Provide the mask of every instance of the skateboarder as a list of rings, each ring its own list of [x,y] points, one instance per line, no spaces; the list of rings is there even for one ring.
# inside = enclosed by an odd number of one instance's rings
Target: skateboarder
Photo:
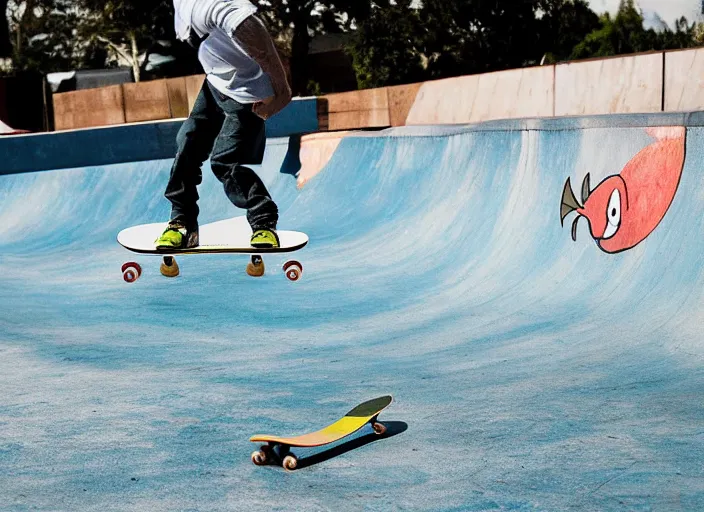
[[[257,8],[248,0],[174,0],[176,36],[199,49],[198,55],[207,77],[188,119],[184,123],[177,136],[178,149],[164,196],[172,203],[171,221],[155,245],[159,248],[184,248],[198,245],[198,187],[202,180],[201,164],[210,156],[212,171],[223,185],[226,194],[234,205],[247,210],[247,217],[253,232],[250,245],[259,248],[279,247],[277,232],[278,208],[260,178],[246,164],[256,165],[262,162],[266,143],[265,120],[283,109],[291,100],[291,93],[281,61],[270,36],[261,22],[255,15]]]

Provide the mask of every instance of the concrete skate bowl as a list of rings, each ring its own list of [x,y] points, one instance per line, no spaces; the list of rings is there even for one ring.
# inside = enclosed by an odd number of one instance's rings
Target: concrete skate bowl
[[[172,160],[166,159],[0,176],[0,389],[0,502],[10,509],[119,510],[267,510],[292,506],[299,510],[696,510],[704,507],[704,367],[704,183],[702,176],[704,132],[690,115],[496,122],[474,126],[405,128],[370,134],[349,134],[337,144],[325,166],[299,189],[292,171],[289,139],[272,139],[260,172],[280,206],[280,228],[305,231],[312,240],[297,256],[304,265],[303,279],[292,284],[282,274],[283,257],[266,257],[267,275],[258,281],[244,274],[245,258],[221,255],[180,257],[181,275],[173,280],[159,275],[158,260],[130,254],[115,243],[116,232],[131,225],[165,219],[170,209],[162,195]],[[396,401],[379,418],[394,426],[390,435],[367,442],[371,429],[355,434],[356,444],[293,473],[251,464],[251,434],[300,434],[326,426],[363,400],[391,393]],[[206,163],[201,191],[202,223],[241,213],[229,204]],[[140,261],[145,273],[133,285],[122,281],[121,263]]]

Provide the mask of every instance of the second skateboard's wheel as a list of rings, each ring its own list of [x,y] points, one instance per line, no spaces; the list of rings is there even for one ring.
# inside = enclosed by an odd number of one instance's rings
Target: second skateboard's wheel
[[[374,431],[377,435],[383,435],[387,430],[386,426],[380,423],[375,422],[371,425]]]
[[[265,273],[265,266],[262,257],[257,255],[253,255],[250,262],[247,266],[246,271],[247,274],[252,277],[262,277]]]
[[[296,261],[289,261],[284,264],[283,269],[285,273],[287,278],[291,281],[295,281],[299,280],[303,272],[303,268],[300,262]]]
[[[263,451],[256,451],[252,453],[251,457],[252,461],[255,465],[260,466],[265,465],[267,462],[267,456],[265,452]]]
[[[177,277],[179,275],[180,271],[179,267],[175,259],[171,256],[165,256],[160,267],[160,271],[163,276],[171,278]]]
[[[296,469],[298,464],[298,461],[296,457],[292,455],[287,455],[283,460],[282,464],[285,470],[290,471],[292,471]]]
[[[129,262],[122,265],[123,278],[126,282],[131,283],[135,282],[141,275],[142,271],[141,267],[138,263],[134,262]]]

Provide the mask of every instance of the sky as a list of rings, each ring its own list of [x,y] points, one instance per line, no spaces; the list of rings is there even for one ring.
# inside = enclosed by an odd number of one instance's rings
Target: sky
[[[644,12],[644,17],[648,18],[650,13],[656,13],[672,28],[674,28],[674,21],[684,15],[690,23],[696,20],[704,20],[701,14],[701,0],[637,0],[637,3]],[[614,13],[617,11],[620,0],[588,0],[589,5],[595,12],[600,13],[607,11]]]

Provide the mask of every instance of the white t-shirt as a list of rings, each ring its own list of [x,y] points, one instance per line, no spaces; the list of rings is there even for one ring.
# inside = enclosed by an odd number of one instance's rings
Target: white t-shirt
[[[201,38],[208,37],[200,46],[198,56],[209,81],[217,90],[241,103],[247,104],[256,102],[274,95],[269,75],[265,74],[257,62],[249,56],[234,35],[236,29],[246,19],[257,12],[257,8],[248,0],[174,0],[176,36],[182,40],[187,40],[192,28]]]

